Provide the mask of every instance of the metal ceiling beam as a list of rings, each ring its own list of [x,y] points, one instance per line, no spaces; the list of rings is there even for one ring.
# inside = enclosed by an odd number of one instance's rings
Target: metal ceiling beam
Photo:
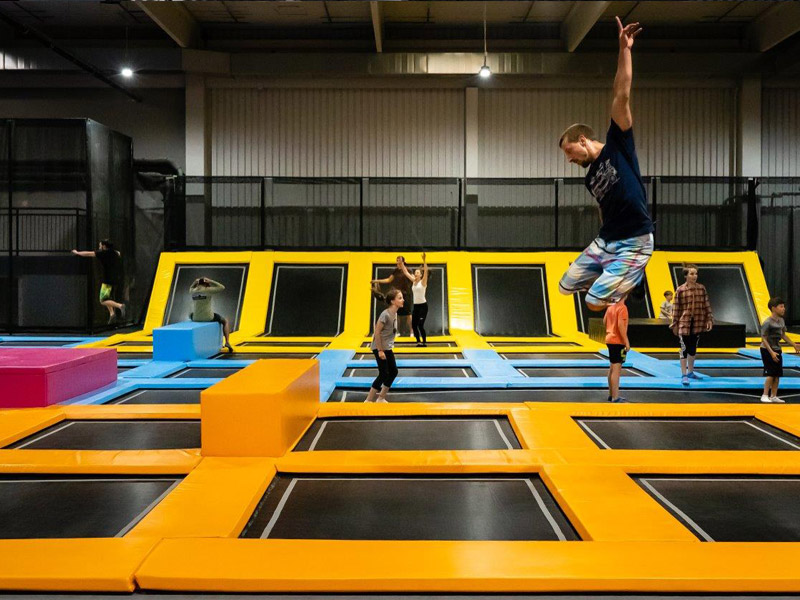
[[[582,2],[575,1],[573,5],[561,26],[561,37],[568,52],[573,52],[578,46],[605,11],[612,2],[604,1]]]
[[[766,51],[800,31],[800,2],[779,2],[767,10],[750,24],[748,33],[754,49],[761,52]]]
[[[41,44],[60,56],[109,86],[121,92],[136,102],[142,102],[142,98],[110,78],[102,71],[94,65],[81,59],[66,49],[60,46],[51,38],[45,34],[31,27],[18,22],[16,20],[0,11],[0,21],[4,22],[10,26],[21,35],[28,35],[34,38]]]
[[[382,9],[380,1],[372,0],[370,2],[370,7],[371,17],[375,41],[376,52],[381,53],[383,52],[383,39],[384,33]]]
[[[182,48],[196,48],[200,39],[200,27],[189,11],[181,2],[161,1],[137,1],[137,6],[141,8],[154,22]]]

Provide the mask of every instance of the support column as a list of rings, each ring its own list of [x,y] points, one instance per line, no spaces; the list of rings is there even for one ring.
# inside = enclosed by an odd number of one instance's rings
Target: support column
[[[211,176],[210,147],[208,143],[209,133],[206,104],[207,93],[204,75],[187,74],[185,93],[185,132],[186,174],[190,176]],[[190,246],[208,246],[212,244],[212,207],[211,186],[200,183],[186,184],[186,243]]]
[[[465,135],[465,177],[470,178],[474,178],[479,176],[479,161],[478,157],[479,143],[479,113],[478,108],[479,96],[479,89],[474,87],[465,88],[465,121],[464,125]]]
[[[761,98],[762,88],[760,75],[746,77],[742,79],[739,92],[737,150],[737,175],[745,177],[761,177]]]

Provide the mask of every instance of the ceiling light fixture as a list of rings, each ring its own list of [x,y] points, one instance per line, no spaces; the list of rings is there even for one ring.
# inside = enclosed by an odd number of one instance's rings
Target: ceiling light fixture
[[[486,8],[486,1],[484,0],[483,5],[483,31],[484,53],[484,57],[483,64],[478,73],[481,78],[485,79],[491,77],[491,71],[487,63],[488,52],[487,51],[487,31]]]
[[[131,78],[133,75],[133,71],[130,67],[125,67],[121,69],[120,73],[123,77],[127,78]]]

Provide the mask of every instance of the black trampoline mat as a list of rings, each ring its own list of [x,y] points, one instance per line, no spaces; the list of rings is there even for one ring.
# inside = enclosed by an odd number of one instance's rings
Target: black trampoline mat
[[[551,329],[546,282],[545,266],[541,264],[511,265],[487,265],[473,264],[472,269],[475,333],[486,336],[533,337],[550,335]]]
[[[456,347],[456,343],[447,341],[438,341],[432,342],[427,342],[427,347]],[[403,347],[417,347],[417,341],[397,341],[396,339],[394,346],[398,348]],[[367,341],[361,344],[361,348],[370,348],[372,341]]]
[[[226,289],[213,295],[212,304],[212,310],[228,320],[232,332],[237,331],[244,299],[244,295],[249,269],[249,264],[242,263],[238,264],[176,264],[171,284],[170,293],[164,315],[163,326],[189,320],[194,307],[189,288],[198,277],[207,277],[224,285]]]
[[[337,336],[343,329],[346,304],[346,293],[348,266],[344,264],[275,264],[274,268],[264,335],[277,336]]]
[[[342,418],[320,419],[315,421],[294,449],[294,451],[337,450],[464,450],[521,449],[520,445],[507,418],[503,416],[484,417],[452,416],[435,417],[419,416],[383,418]]]
[[[274,479],[240,537],[249,538],[383,540],[572,540],[579,539],[539,477],[535,475],[484,477],[419,476],[407,477],[386,475],[377,477],[348,475],[324,476],[279,476]]]
[[[732,418],[590,418],[575,417],[575,420],[601,449],[674,450],[800,450],[800,439],[752,417]]]
[[[234,374],[242,370],[242,368],[211,368],[189,367],[169,376],[171,378],[225,378]]]
[[[111,345],[114,347],[124,347],[128,346],[141,347],[152,347],[152,341],[121,341]]]
[[[570,360],[590,360],[604,359],[605,357],[598,353],[535,353],[523,352],[515,353],[500,353],[501,357],[508,360]]]
[[[0,346],[17,347],[62,347],[78,343],[78,340],[58,341],[32,341],[0,341]]]
[[[125,534],[149,512],[183,478],[174,476],[164,477],[139,476],[135,477],[106,476],[2,475],[0,479],[0,539],[77,538],[119,537]]]
[[[310,341],[246,341],[237,345],[242,346],[265,347],[308,347],[323,348],[328,346],[330,342]]]
[[[763,367],[734,367],[730,368],[724,367],[712,368],[708,368],[696,366],[695,370],[701,374],[713,377],[749,377],[764,378]],[[800,370],[792,368],[788,368],[784,367],[782,377],[800,377]]]
[[[649,475],[634,478],[641,487],[702,541],[757,542],[800,542],[800,521],[797,517],[800,512],[800,478],[767,476],[667,476]]]
[[[308,359],[316,357],[317,355],[313,353],[241,353],[235,352],[231,353],[227,352],[223,352],[213,357],[216,360],[250,360],[273,359]]]
[[[124,359],[139,360],[152,360],[152,352],[118,352],[118,360]]]
[[[474,371],[468,367],[398,367],[398,377],[422,377],[459,378],[476,377]],[[345,372],[345,377],[367,377],[374,378],[378,376],[378,371],[377,367],[359,367],[357,368],[348,368]]]
[[[447,274],[446,265],[440,264],[429,264],[429,277],[426,292],[426,300],[428,307],[428,312],[425,324],[426,336],[447,336],[449,319],[448,313]],[[378,317],[386,307],[385,303],[378,301],[373,295],[370,303],[369,330],[370,335],[374,332],[374,326]],[[392,276],[396,268],[396,263],[390,264],[373,264],[372,275],[374,279],[385,279]],[[410,310],[413,310],[413,293],[405,298],[404,306]],[[379,287],[384,294],[397,285],[393,284],[379,284]],[[420,263],[407,263],[406,265],[412,275],[417,268],[421,268]],[[406,281],[409,286],[412,282]]]
[[[607,402],[607,389],[603,388],[528,389],[514,388],[488,389],[452,389],[392,388],[388,395],[389,402],[535,402]],[[761,390],[685,390],[681,389],[663,390],[622,389],[619,393],[631,403],[760,403]],[[336,388],[329,398],[328,402],[363,402],[369,389]],[[800,402],[800,393],[780,395],[789,402],[795,399]]]
[[[758,360],[736,353],[700,353],[698,352],[696,356],[696,360],[736,360],[751,361]],[[680,358],[678,348],[674,352],[650,352],[646,353],[647,356],[661,360],[679,360]]]
[[[492,347],[572,347],[580,345],[574,342],[560,341],[499,341],[493,342],[491,341],[487,344]]]
[[[394,355],[396,360],[448,360],[463,359],[463,355],[460,353],[415,353],[412,352],[406,353],[395,352]],[[359,354],[355,354],[354,360],[370,360],[375,361],[375,356],[371,353],[363,353]]]
[[[168,388],[153,388],[149,389],[140,389],[115,399],[110,402],[112,404],[199,404],[202,389]]]
[[[7,447],[9,448],[83,450],[139,450],[200,448],[200,420],[141,420],[66,420],[36,433]]]
[[[137,367],[129,366],[123,366],[117,365],[117,370],[118,374],[121,373],[128,371]]]
[[[517,370],[528,377],[603,377],[607,375],[609,368],[605,366],[597,367],[518,367]],[[620,372],[622,376],[632,376],[647,377],[649,376],[635,369],[622,367]]]

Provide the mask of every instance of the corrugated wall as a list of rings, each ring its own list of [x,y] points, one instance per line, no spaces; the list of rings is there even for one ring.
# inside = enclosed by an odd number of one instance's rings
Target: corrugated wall
[[[449,89],[265,89],[216,88],[211,90],[212,175],[251,175],[285,177],[457,177],[462,174],[464,161],[463,90]]]
[[[487,90],[480,94],[479,117],[480,174],[484,177],[557,177],[582,176],[583,170],[567,163],[557,147],[557,140],[563,129],[575,122],[585,122],[599,129],[598,133],[604,136],[609,121],[610,93],[608,88],[581,88],[573,90],[551,89]],[[647,88],[635,90],[633,102],[637,148],[642,172],[646,175],[719,176],[734,175],[735,123],[735,90],[731,87],[710,87],[706,88]]]
[[[764,88],[762,94],[762,176],[796,177],[800,176],[800,88]]]

